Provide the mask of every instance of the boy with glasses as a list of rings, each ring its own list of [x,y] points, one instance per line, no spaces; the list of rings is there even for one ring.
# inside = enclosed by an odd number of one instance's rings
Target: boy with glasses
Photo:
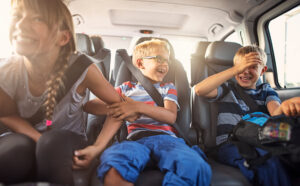
[[[108,125],[111,130],[117,131],[123,119],[132,115],[140,115],[140,118],[132,122],[126,122],[128,133],[127,140],[120,143],[116,143],[104,151],[101,157],[101,163],[98,170],[98,176],[104,181],[104,185],[133,185],[142,171],[151,160],[155,162],[160,170],[165,173],[163,185],[210,185],[211,171],[210,167],[203,158],[201,149],[193,149],[186,145],[183,139],[176,137],[176,131],[171,125],[176,121],[178,105],[176,87],[171,83],[161,83],[169,69],[169,47],[167,43],[158,39],[143,42],[136,46],[133,55],[133,63],[142,73],[146,77],[150,80],[162,96],[164,103],[164,107],[158,107],[151,97],[145,90],[141,84],[132,82],[126,82],[116,88],[117,92],[126,100],[119,104],[113,104],[109,106],[109,115],[108,120],[104,125],[105,129]],[[98,139],[100,144],[102,142]]]

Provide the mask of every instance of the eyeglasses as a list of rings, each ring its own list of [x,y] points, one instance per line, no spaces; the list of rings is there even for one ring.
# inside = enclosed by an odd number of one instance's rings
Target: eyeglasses
[[[166,59],[159,55],[155,56],[146,56],[141,58],[144,59],[154,59],[159,63],[161,64],[165,63],[170,64],[170,63],[169,59]]]

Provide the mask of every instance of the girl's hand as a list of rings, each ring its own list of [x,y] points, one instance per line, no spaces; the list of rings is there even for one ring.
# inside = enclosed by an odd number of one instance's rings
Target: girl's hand
[[[125,100],[123,102],[115,103],[107,107],[109,110],[108,114],[115,118],[119,120],[127,119],[131,121],[133,120],[133,121],[137,119],[139,117],[138,110],[138,102],[130,98],[123,95],[122,94],[122,98]]]
[[[300,116],[300,97],[296,97],[289,99],[283,102],[282,103],[280,107],[281,107],[281,111],[287,116]]]
[[[76,150],[74,153],[73,162],[73,169],[77,170],[82,169],[88,168],[89,167],[91,163],[97,155],[101,153],[101,150],[95,146],[94,145],[90,145],[85,148],[80,150]]]

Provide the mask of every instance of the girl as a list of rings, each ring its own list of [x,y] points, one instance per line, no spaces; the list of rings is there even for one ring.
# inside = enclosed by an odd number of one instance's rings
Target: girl
[[[16,55],[0,66],[0,121],[15,132],[4,136],[0,137],[0,182],[9,183],[27,181],[35,176],[37,180],[69,185],[73,185],[72,168],[74,150],[84,148],[87,144],[85,130],[85,114],[82,107],[87,97],[87,88],[99,98],[108,104],[119,102],[120,98],[113,88],[105,79],[95,64],[88,65],[83,72],[68,91],[64,93],[64,97],[58,102],[57,98],[65,89],[64,81],[66,73],[72,64],[79,62],[78,56],[75,52],[75,41],[72,17],[66,5],[60,0],[12,0],[12,18],[10,30],[10,39]],[[23,119],[32,117],[41,109],[42,120],[35,123],[29,122]],[[103,110],[103,115],[107,111]]]

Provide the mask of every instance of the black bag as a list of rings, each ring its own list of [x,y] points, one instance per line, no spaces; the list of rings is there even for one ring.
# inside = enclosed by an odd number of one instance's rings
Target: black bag
[[[228,139],[229,141],[237,146],[241,156],[245,158],[249,166],[250,167],[254,167],[263,163],[272,156],[278,156],[286,162],[291,165],[295,163],[300,163],[300,118],[294,117],[287,117],[283,115],[271,117],[261,112],[256,112],[249,114],[245,115],[242,119],[234,128]],[[259,156],[257,152],[256,153],[256,148],[260,148],[269,152],[264,156]]]

